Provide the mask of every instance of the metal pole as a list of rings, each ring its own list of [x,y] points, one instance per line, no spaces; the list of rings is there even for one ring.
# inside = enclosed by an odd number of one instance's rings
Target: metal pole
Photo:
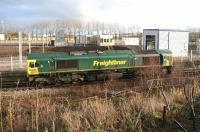
[[[168,50],[169,50],[170,38],[169,40],[170,34],[170,32],[168,32]]]
[[[28,34],[28,38],[29,50],[29,55],[31,52],[31,33]]]
[[[190,60],[192,61],[193,55],[193,50],[191,50]]]
[[[11,62],[10,60],[11,66],[11,70],[13,73],[13,57],[11,55]]]
[[[19,68],[22,68],[22,34],[23,33],[19,32]]]

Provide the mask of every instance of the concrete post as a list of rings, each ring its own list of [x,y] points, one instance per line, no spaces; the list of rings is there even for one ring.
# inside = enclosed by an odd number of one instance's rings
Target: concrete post
[[[193,50],[191,50],[190,55],[190,61],[194,60],[193,59]]]

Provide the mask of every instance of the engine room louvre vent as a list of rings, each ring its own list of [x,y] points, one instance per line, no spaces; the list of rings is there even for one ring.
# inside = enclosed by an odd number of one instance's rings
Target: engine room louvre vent
[[[73,51],[75,52],[70,52],[71,57],[72,56],[76,56],[87,55],[87,52],[85,51]]]
[[[76,60],[61,60],[57,61],[57,69],[61,69],[74,68],[78,68],[78,61]]]

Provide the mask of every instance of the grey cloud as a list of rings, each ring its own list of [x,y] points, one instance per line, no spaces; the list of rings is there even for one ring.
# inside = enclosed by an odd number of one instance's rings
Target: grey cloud
[[[81,13],[79,10],[79,4],[78,0],[32,0],[0,0],[0,10],[1,14],[0,15],[0,19],[6,19],[6,21],[14,21],[19,22],[17,21],[23,22],[39,21],[43,19],[54,19],[59,18],[57,19],[68,18],[74,18],[81,17]]]

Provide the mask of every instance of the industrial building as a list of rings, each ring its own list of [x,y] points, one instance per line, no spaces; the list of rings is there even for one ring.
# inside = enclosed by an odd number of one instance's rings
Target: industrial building
[[[87,44],[91,45],[106,46],[112,46],[116,43],[114,43],[114,39],[113,35],[82,35],[79,37],[77,37],[76,44]]]
[[[199,51],[200,49],[200,32],[190,32],[189,35],[189,48],[188,46],[189,53],[191,50],[195,51]]]
[[[115,41],[115,45],[130,45],[139,46],[140,44],[140,38],[138,37],[123,37],[120,39],[116,39]]]
[[[114,39],[113,35],[99,35],[97,36],[98,38],[97,45],[102,46],[112,46],[116,43],[114,43]]]
[[[174,56],[186,56],[188,55],[188,51],[189,35],[189,31],[178,30],[160,29],[144,29],[143,32],[143,49],[146,50],[163,49],[167,49],[171,50]]]
[[[97,36],[95,35],[78,35],[74,38],[76,38],[76,40],[75,44],[78,45],[96,45],[97,43]]]
[[[134,37],[128,38],[130,37],[125,38],[127,37],[123,37],[122,40],[125,46],[126,45],[135,45],[139,46],[139,41],[140,43],[139,38]]]
[[[1,33],[0,34],[0,41],[4,41],[5,39],[5,34]]]

